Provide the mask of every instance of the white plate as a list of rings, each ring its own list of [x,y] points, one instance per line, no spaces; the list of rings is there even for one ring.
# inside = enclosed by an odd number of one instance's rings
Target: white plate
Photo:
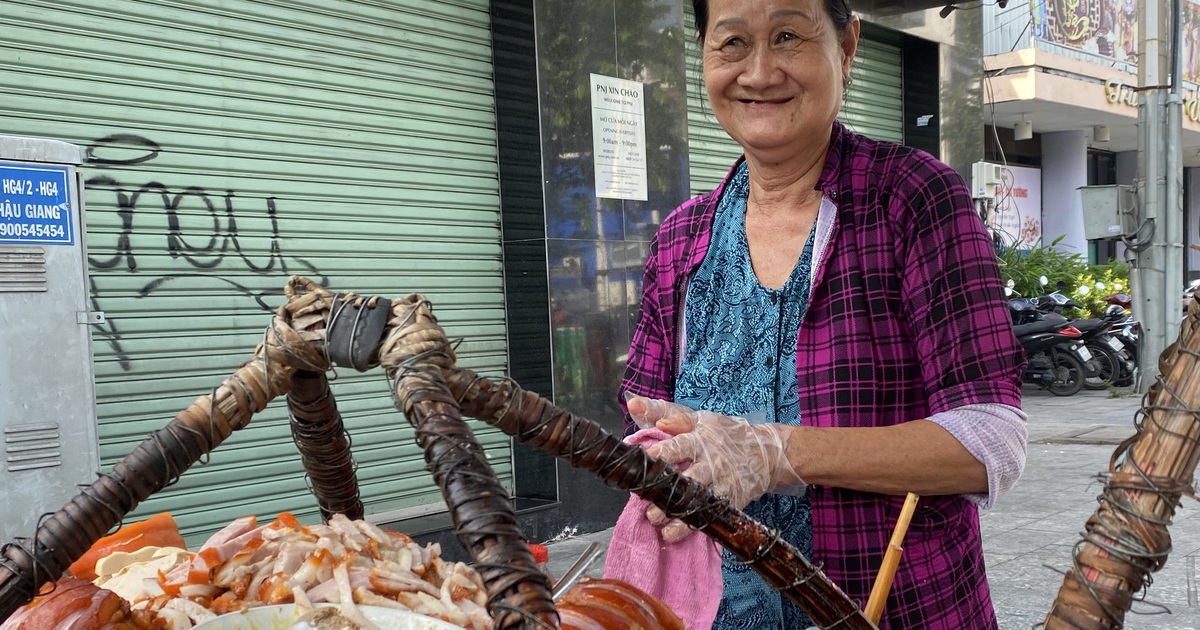
[[[287,630],[299,617],[301,613],[298,607],[293,604],[253,607],[245,611],[227,614],[195,626],[193,630]],[[462,630],[460,627],[438,619],[401,610],[374,606],[358,606],[365,617],[377,625],[382,630]]]

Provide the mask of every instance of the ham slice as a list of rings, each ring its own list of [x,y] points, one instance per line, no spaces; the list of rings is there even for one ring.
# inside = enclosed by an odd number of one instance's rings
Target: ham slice
[[[252,530],[256,529],[257,525],[257,518],[252,515],[236,519],[229,524],[211,536],[201,547],[200,551],[222,545]]]
[[[46,595],[35,598],[31,603],[19,609],[0,626],[1,630],[50,630],[60,628],[74,630],[98,630],[104,626],[127,623],[130,618],[129,604],[110,591],[99,588],[87,581],[65,576],[57,582],[54,591]]]

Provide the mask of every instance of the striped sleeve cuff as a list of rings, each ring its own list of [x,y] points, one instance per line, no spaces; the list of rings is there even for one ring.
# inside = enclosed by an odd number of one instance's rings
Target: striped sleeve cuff
[[[1021,475],[1026,461],[1027,431],[1027,416],[1018,408],[1002,404],[989,403],[966,405],[932,415],[929,419],[945,429],[965,447],[967,451],[985,466],[988,480],[988,492],[984,494],[968,494],[963,496],[983,509],[989,509],[995,501],[1013,487]]]

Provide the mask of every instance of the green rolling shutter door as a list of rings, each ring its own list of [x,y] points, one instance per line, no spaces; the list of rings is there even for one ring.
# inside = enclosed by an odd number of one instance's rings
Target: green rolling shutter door
[[[862,38],[852,70],[853,81],[839,118],[849,129],[873,138],[903,143],[903,88],[901,68],[901,53],[900,48]],[[725,132],[713,115],[704,89],[700,51],[694,40],[694,17],[690,2],[684,2],[686,35],[688,40],[687,72],[691,191],[693,195],[709,191],[718,185],[736,158],[741,155],[741,149]]]
[[[399,297],[413,291],[428,295],[449,335],[467,340],[458,349],[460,364],[492,376],[505,372],[505,337],[488,1],[361,0],[7,0],[1,22],[0,127],[7,134],[55,138],[87,146],[87,230],[94,307],[107,313],[108,325],[93,329],[102,462],[106,469],[198,396],[207,393],[251,355],[267,324],[288,274],[306,274],[337,289]],[[137,514],[171,510],[193,544],[237,516],[289,510],[310,521],[318,518],[289,432],[282,398],[171,487],[144,504]],[[363,500],[377,518],[436,510],[440,500],[406,420],[393,409],[387,382],[378,370],[366,376],[341,369],[333,387],[353,442]],[[510,441],[500,433],[472,424],[506,486],[511,476]]]
[[[853,81],[838,118],[851,130],[875,139],[897,142],[904,142],[902,59],[899,47],[861,38],[851,72]]]
[[[684,0],[685,14],[685,36],[687,43],[686,71],[688,104],[688,130],[690,169],[690,189],[692,196],[712,190],[719,184],[742,151],[740,147],[728,135],[716,120],[708,101],[704,83],[701,53],[695,39],[695,20],[691,2]]]

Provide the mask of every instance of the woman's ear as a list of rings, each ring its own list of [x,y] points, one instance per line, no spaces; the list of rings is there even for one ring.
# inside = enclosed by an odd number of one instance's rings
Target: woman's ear
[[[861,23],[858,15],[852,15],[849,23],[840,43],[843,52],[842,69],[843,78],[850,77],[851,67],[856,54],[861,31]]]

